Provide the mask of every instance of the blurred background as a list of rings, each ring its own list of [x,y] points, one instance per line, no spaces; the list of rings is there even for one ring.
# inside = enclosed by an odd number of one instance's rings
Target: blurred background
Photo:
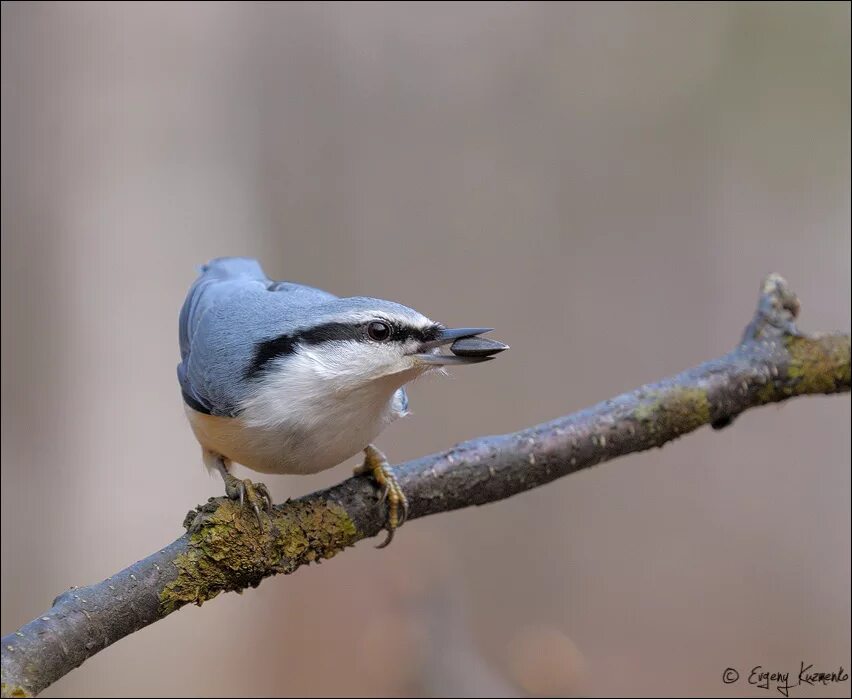
[[[176,538],[185,512],[223,487],[207,475],[182,410],[176,377],[178,312],[198,265],[221,254],[257,256],[271,277],[308,283],[341,294],[396,299],[448,324],[490,324],[513,349],[491,364],[416,384],[410,392],[414,415],[386,430],[378,444],[397,462],[480,435],[510,431],[576,410],[729,351],[753,313],[761,278],[774,270],[786,276],[802,300],[804,330],[850,329],[850,4],[146,4],[2,3],[2,632],[7,634],[43,611],[63,588],[98,581]],[[721,684],[724,668],[798,670],[800,660],[828,671],[850,664],[850,400],[842,397],[804,399],[747,413],[721,433],[705,429],[657,451],[623,458],[501,503],[415,521],[382,553],[367,540],[337,559],[173,615],[101,652],[43,696],[234,695],[760,695],[752,686]],[[266,477],[277,502],[347,478],[353,461],[316,477]],[[848,684],[807,690],[806,696],[848,695]]]

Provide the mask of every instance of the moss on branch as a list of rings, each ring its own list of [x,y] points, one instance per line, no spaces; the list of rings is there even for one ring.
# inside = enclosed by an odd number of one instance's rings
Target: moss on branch
[[[189,603],[200,605],[221,593],[257,586],[264,578],[279,573],[291,573],[303,564],[330,558],[359,539],[357,530],[346,510],[336,503],[318,499],[291,501],[273,509],[272,516],[263,515],[264,526],[262,531],[253,513],[227,498],[218,498],[190,513],[185,522],[190,530],[189,544],[186,551],[178,555],[173,563],[178,570],[177,578],[165,585],[160,595],[160,614],[164,616]]]

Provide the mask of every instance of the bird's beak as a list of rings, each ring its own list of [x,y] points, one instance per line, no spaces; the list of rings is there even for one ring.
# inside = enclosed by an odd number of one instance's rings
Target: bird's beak
[[[435,366],[459,365],[479,363],[493,359],[492,355],[507,349],[507,345],[492,341],[486,341],[489,345],[488,349],[479,350],[477,354],[454,355],[442,354],[435,351],[440,347],[464,338],[471,338],[492,331],[492,328],[457,328],[453,329],[442,329],[438,337],[434,340],[422,343],[414,357],[419,363]]]

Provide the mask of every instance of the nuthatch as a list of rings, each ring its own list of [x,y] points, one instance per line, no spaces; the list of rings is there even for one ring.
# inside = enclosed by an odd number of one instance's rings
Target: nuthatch
[[[228,471],[233,461],[262,473],[307,474],[325,470],[364,450],[366,459],[356,473],[371,473],[380,486],[389,506],[386,546],[407,515],[407,501],[386,459],[371,443],[390,422],[409,413],[404,385],[426,372],[445,366],[480,363],[507,346],[480,338],[464,341],[489,330],[484,328],[447,329],[414,310],[394,302],[364,297],[339,298],[322,290],[290,282],[274,282],[267,278],[256,259],[218,258],[203,266],[182,307],[179,323],[181,361],[177,369],[188,419],[201,446],[205,465],[223,476],[228,496],[250,504],[260,520],[260,507],[272,507],[266,485],[238,479]],[[440,354],[440,347],[457,341],[471,350],[454,355]]]

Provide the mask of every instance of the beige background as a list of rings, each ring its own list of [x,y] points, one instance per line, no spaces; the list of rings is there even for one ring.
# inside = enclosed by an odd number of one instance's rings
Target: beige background
[[[313,4],[2,4],[2,631],[7,634],[42,611],[64,587],[97,581],[177,537],[184,511],[222,489],[205,472],[182,412],[176,377],[178,311],[197,264],[226,253],[258,256],[271,276],[402,301],[447,324],[492,324],[513,348],[496,362],[412,387],[413,417],[388,429],[379,445],[400,461],[482,434],[514,430],[588,405],[723,353],[733,346],[752,312],[762,275],[780,271],[801,295],[806,330],[850,327],[850,5],[604,4]],[[364,542],[338,559],[174,615],[101,653],[46,692],[44,696],[563,693],[769,696],[745,684],[721,685],[724,668],[798,670],[801,659],[827,670],[850,665],[850,400],[844,397],[806,399],[747,413],[725,432],[701,431],[659,451],[625,458],[502,503],[413,522],[384,553]],[[346,478],[351,463],[313,478],[266,478],[277,501]],[[849,695],[850,683],[837,688],[800,690],[799,696]]]

